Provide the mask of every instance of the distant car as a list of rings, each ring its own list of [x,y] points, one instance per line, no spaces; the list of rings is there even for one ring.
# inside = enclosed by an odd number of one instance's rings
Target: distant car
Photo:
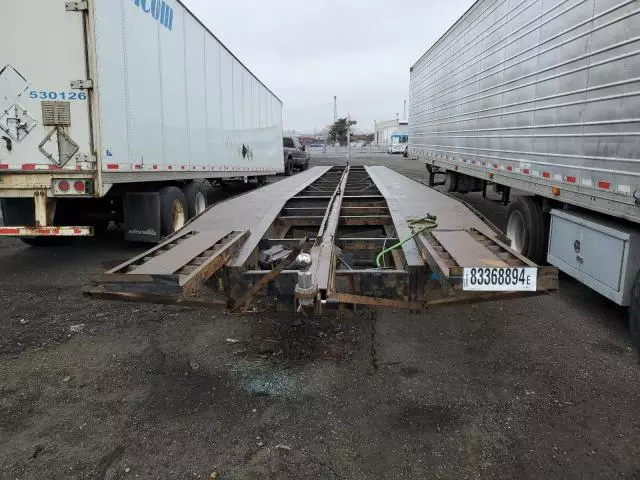
[[[293,174],[294,169],[303,170],[307,170],[309,167],[310,156],[306,151],[306,147],[301,143],[297,137],[283,137],[284,161],[285,175],[289,176]]]
[[[397,143],[389,146],[387,150],[387,153],[392,154],[403,154],[405,157],[408,156],[408,144]]]

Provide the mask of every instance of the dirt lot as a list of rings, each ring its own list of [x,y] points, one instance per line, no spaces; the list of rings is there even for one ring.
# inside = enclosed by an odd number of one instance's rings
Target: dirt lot
[[[640,478],[640,364],[629,343],[623,311],[570,279],[563,278],[558,296],[450,308],[416,316],[400,312],[322,317],[301,323],[289,315],[256,313],[240,316],[193,308],[103,302],[82,298],[81,286],[90,276],[142,250],[116,239],[87,239],[68,249],[30,249],[15,240],[0,239],[0,479],[323,479]],[[474,195],[468,198],[500,224],[503,209]],[[394,165],[404,171],[421,171],[414,162],[394,158]]]

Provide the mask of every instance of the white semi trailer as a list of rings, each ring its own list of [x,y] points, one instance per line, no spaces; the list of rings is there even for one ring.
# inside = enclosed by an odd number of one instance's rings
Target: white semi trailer
[[[514,248],[538,263],[547,261],[620,305],[630,307],[631,334],[640,346],[640,81],[640,0],[478,0],[410,69],[410,153],[426,163],[433,185],[436,173],[445,173],[445,187],[452,192],[486,191],[488,183],[501,192],[507,205],[511,188],[528,193],[509,204],[507,234]]]
[[[178,0],[93,0],[70,2],[62,0],[32,0],[28,2],[0,0],[3,25],[0,29],[0,203],[5,226],[0,226],[0,235],[19,237],[31,244],[49,245],[74,236],[92,235],[94,227],[103,227],[112,220],[123,222],[127,239],[154,242],[180,228],[187,220],[205,210],[207,183],[236,179],[259,182],[284,170],[282,138],[282,103]]]

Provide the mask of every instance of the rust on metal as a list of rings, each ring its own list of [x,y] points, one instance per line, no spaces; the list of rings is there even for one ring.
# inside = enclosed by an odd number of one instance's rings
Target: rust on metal
[[[333,303],[407,309],[417,311],[454,304],[523,297],[558,289],[558,271],[552,267],[538,267],[503,243],[503,237],[457,200],[440,193],[385,167],[318,167],[213,206],[168,240],[97,278],[89,293],[128,301],[185,302],[206,306],[220,305],[221,301],[213,296],[224,297],[227,305],[237,311],[256,295],[264,292],[284,302],[298,303],[300,292],[313,291],[316,312]],[[537,292],[466,292],[461,288],[464,267],[507,266],[537,267]],[[313,289],[307,289],[309,276],[299,276],[293,261],[301,251],[309,252],[313,261],[308,267],[313,279]],[[410,222],[430,215],[437,217],[438,227],[414,236]],[[282,253],[281,260],[267,261],[271,249]],[[403,241],[402,245],[381,256],[377,254]],[[210,279],[207,292],[202,287]]]

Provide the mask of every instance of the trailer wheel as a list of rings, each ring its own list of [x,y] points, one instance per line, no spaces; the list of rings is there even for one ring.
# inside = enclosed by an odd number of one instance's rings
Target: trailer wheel
[[[640,354],[640,270],[636,276],[632,288],[629,309],[628,311],[630,334],[632,342]]]
[[[457,191],[458,183],[458,176],[455,172],[447,170],[445,176],[445,190],[448,192],[455,192]]]
[[[204,181],[194,181],[187,184],[183,189],[184,194],[186,198],[188,217],[190,219],[202,213],[208,207],[207,194]]]
[[[291,176],[293,172],[293,165],[292,158],[288,158],[285,164],[285,176]]]
[[[543,214],[541,207],[533,197],[520,197],[509,205],[508,213],[507,236],[511,241],[511,246],[514,250],[538,264],[544,263],[545,245],[545,224]]]
[[[182,228],[185,224],[187,220],[187,216],[188,212],[186,199],[184,193],[178,187],[171,186],[160,189],[160,204],[161,226],[161,232],[163,236],[167,236]]]

